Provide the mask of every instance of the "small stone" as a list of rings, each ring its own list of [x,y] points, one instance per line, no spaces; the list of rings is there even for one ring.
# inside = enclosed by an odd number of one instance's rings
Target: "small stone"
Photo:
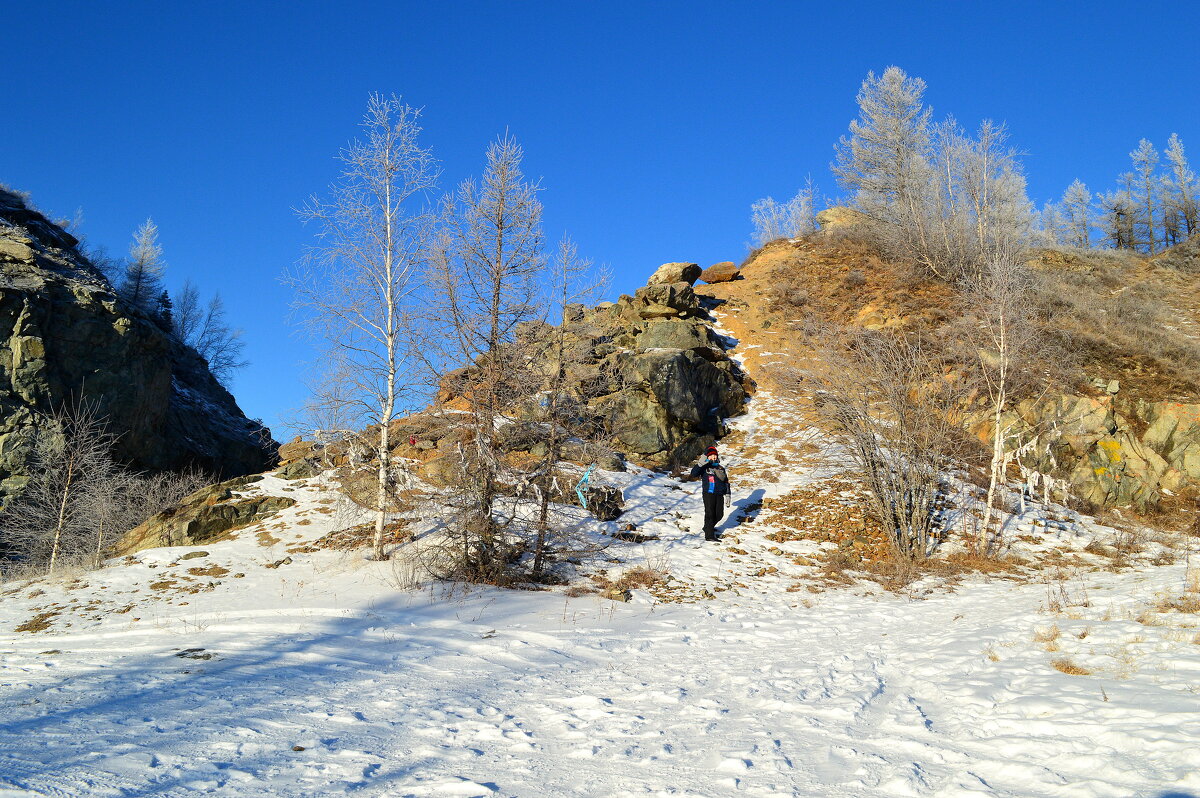
[[[197,551],[189,552],[181,556],[178,560],[182,561],[200,558],[208,556],[209,552],[200,550],[202,551]]]

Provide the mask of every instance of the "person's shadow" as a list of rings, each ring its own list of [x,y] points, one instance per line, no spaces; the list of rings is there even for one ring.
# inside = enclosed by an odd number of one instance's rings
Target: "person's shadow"
[[[764,489],[759,488],[754,490],[747,496],[731,503],[730,509],[721,523],[717,527],[719,535],[724,533],[727,529],[735,527],[745,522],[755,520],[761,510],[765,493]]]

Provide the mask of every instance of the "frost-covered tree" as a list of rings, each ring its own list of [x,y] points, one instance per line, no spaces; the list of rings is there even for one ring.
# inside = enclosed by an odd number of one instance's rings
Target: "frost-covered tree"
[[[1048,202],[1037,215],[1037,223],[1036,238],[1040,244],[1052,247],[1061,245],[1065,242],[1067,223],[1060,204]]]
[[[1083,182],[1076,178],[1064,193],[1061,203],[1066,234],[1066,243],[1072,246],[1084,248],[1089,247],[1091,243],[1092,209],[1092,195]]]
[[[162,280],[165,264],[162,258],[163,250],[158,241],[158,229],[152,219],[147,219],[135,233],[118,292],[128,305],[151,317],[155,316],[158,309],[158,300],[163,291]]]
[[[1119,188],[1104,193],[1097,198],[1101,213],[1101,225],[1106,239],[1113,248],[1124,249],[1133,249],[1135,245],[1140,214],[1140,207],[1134,197],[1132,190],[1134,176],[1130,173],[1126,173],[1121,176]]]
[[[842,187],[852,195],[856,208],[883,228],[883,233],[900,249],[919,254],[930,250],[925,224],[926,210],[924,206],[929,182],[932,110],[924,106],[922,100],[927,85],[920,78],[910,77],[899,67],[889,65],[879,77],[870,71],[858,94],[859,117],[849,124],[850,135],[839,140],[832,169]]]
[[[1200,226],[1200,210],[1197,199],[1198,189],[1196,176],[1189,166],[1182,142],[1174,132],[1170,137],[1164,154],[1170,166],[1171,173],[1166,182],[1166,204],[1172,214],[1178,233],[1177,238],[1185,239],[1195,234]]]
[[[816,228],[816,211],[818,188],[810,177],[803,188],[789,201],[780,203],[770,197],[762,198],[751,205],[754,245],[760,246],[778,239],[790,239],[812,233]]]
[[[1142,247],[1152,255],[1157,251],[1158,236],[1157,222],[1159,215],[1158,199],[1159,180],[1154,176],[1159,159],[1159,155],[1149,140],[1143,138],[1139,142],[1138,146],[1130,155],[1134,170],[1133,174],[1134,178],[1132,189],[1138,201],[1138,217],[1135,223],[1133,247]]]
[[[921,104],[925,82],[908,76],[897,67],[889,67],[878,79],[870,72],[858,95],[860,115],[837,145],[837,158],[832,167],[842,187],[853,195],[855,206],[872,221],[875,235],[892,253],[910,258],[940,277],[953,278],[979,271],[997,246],[1028,235],[1035,220],[1017,153],[1007,145],[1007,133],[1003,125],[985,119],[975,134],[968,134],[951,118],[936,126],[930,124],[931,111]]]
[[[317,240],[303,264],[286,279],[296,292],[295,306],[305,317],[314,336],[325,344],[325,365],[338,379],[316,399],[330,410],[369,424],[376,463],[374,557],[384,558],[384,532],[396,477],[391,455],[391,425],[402,405],[418,389],[408,377],[414,370],[411,315],[425,262],[430,219],[422,200],[435,186],[440,171],[430,149],[420,146],[420,111],[402,102],[398,96],[371,95],[362,125],[363,139],[352,142],[339,153],[342,175],[329,189],[328,199],[312,198],[299,214],[304,221],[317,224]]]

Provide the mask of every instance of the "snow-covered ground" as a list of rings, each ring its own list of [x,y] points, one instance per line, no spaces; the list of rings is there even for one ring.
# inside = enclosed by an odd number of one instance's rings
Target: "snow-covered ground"
[[[823,476],[784,446],[792,430],[777,399],[762,392],[738,426],[744,448],[756,447],[754,469],[775,468],[777,482],[735,481],[733,516],[722,544],[701,543],[699,502],[691,486],[642,470],[603,476],[624,488],[628,511],[609,531],[631,521],[650,543],[614,543],[592,567],[613,576],[644,563],[674,575],[668,591],[636,591],[628,604],[590,595],[434,586],[402,590],[412,576],[390,563],[364,563],[361,553],[311,549],[305,544],[359,520],[341,511],[319,483],[268,478],[249,489],[297,498],[297,505],[196,555],[192,549],[153,549],[79,577],[0,585],[0,796],[281,795],[491,796],[1048,796],[1181,798],[1200,795],[1200,622],[1184,600],[1200,591],[1200,557],[1143,558],[1116,572],[1089,567],[1103,557],[1065,554],[1113,531],[1078,517],[1046,526],[1042,517],[1014,518],[1012,535],[1059,558],[1044,580],[971,577],[952,585],[922,582],[897,595],[868,583],[823,590],[791,555],[821,550],[811,541],[770,542],[770,515],[736,526],[758,504]],[[732,457],[733,478],[752,470]],[[39,616],[41,630],[14,631]]]

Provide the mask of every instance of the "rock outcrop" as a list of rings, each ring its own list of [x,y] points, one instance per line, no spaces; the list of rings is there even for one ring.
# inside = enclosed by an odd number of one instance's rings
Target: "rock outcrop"
[[[204,359],[118,299],[105,276],[79,252],[76,239],[27,205],[18,195],[0,190],[0,338],[5,344],[0,350],[0,502],[21,488],[26,478],[26,462],[39,426],[39,414],[78,401],[94,402],[118,438],[114,454],[121,461],[137,469],[166,470],[195,465],[224,477],[262,471],[273,462],[275,445],[267,428],[245,417],[232,396],[211,375]]]
[[[710,329],[711,317],[687,280],[673,283],[655,283],[594,307],[571,305],[566,314],[569,361],[563,364],[572,387],[571,412],[582,418],[616,449],[640,464],[653,467],[673,467],[693,460],[725,432],[725,418],[742,413],[750,381],[726,352],[729,343]],[[429,424],[437,415],[422,414],[424,429],[406,421],[398,430],[408,441],[410,432],[417,445],[403,454],[423,461],[420,471],[424,477],[436,481],[441,464],[458,440],[452,429]],[[506,427],[501,442],[506,451],[538,452],[540,433],[517,424]],[[611,453],[589,451],[589,444],[568,443],[566,457],[581,462],[596,462],[611,470],[622,467],[619,458]],[[456,408],[456,377],[452,374],[444,382],[438,399],[441,407]],[[514,409],[518,420],[534,419],[540,415],[533,406]],[[534,326],[521,333],[531,341],[551,328]],[[559,372],[559,364],[546,362],[540,365],[547,375]],[[665,268],[695,264],[667,264],[655,274],[663,274]]]
[[[589,410],[612,435],[614,446],[643,464],[669,467],[690,461],[724,433],[724,419],[743,412],[747,378],[726,352],[727,343],[710,328],[708,314],[687,282],[649,285],[617,301],[592,308],[575,307],[571,333],[584,355],[573,371]]]
[[[156,515],[124,535],[113,549],[116,555],[129,554],[148,548],[164,546],[190,546],[210,543],[226,538],[239,528],[261,521],[282,510],[295,505],[295,500],[287,497],[261,495],[240,496],[239,491],[263,478],[257,475],[240,477],[223,483],[206,487],[188,496],[179,504]]]
[[[1152,402],[1119,396],[1119,387],[1101,396],[1060,395],[1036,401],[1025,400],[1001,419],[1004,426],[1016,432],[1011,448],[1018,449],[1021,466],[1055,478],[1074,495],[1098,506],[1131,506],[1143,511],[1158,504],[1164,493],[1173,494],[1200,486],[1200,405],[1171,402]],[[991,437],[991,422],[983,422],[975,429],[982,439]]]

